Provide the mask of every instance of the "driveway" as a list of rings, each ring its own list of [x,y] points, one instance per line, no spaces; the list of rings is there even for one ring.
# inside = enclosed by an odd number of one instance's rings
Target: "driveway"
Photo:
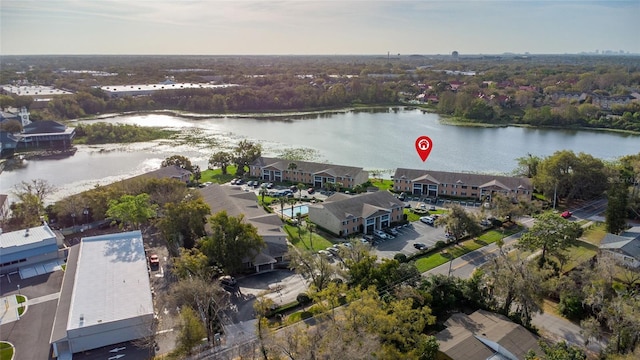
[[[380,258],[392,259],[398,253],[402,253],[408,256],[419,251],[413,245],[417,243],[422,243],[426,245],[430,248],[434,246],[437,241],[446,241],[444,228],[431,226],[423,223],[419,221],[415,221],[406,227],[398,229],[399,235],[390,240],[379,241],[374,247],[374,253]]]

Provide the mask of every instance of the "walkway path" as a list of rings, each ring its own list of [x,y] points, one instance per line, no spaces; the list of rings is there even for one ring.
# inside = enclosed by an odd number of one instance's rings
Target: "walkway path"
[[[18,295],[11,295],[6,297],[0,298],[0,304],[1,308],[0,313],[0,324],[5,324],[19,320],[18,309],[23,306],[26,306],[25,313],[29,306],[37,305],[41,303],[58,299],[60,295],[59,292],[32,299],[26,299],[26,302],[22,303],[23,304],[18,303],[17,298]]]

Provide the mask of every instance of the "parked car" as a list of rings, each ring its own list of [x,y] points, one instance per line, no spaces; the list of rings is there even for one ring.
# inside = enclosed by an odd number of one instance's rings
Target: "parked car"
[[[399,235],[399,233],[396,229],[392,228],[387,228],[383,230],[388,234],[395,236]]]
[[[149,256],[149,263],[151,268],[155,268],[159,267],[159,259],[158,255],[154,254],[153,254]]]
[[[390,239],[390,236],[383,231],[379,230],[374,230],[373,234],[378,237],[382,239]]]
[[[313,188],[308,188],[307,191],[308,194],[313,194],[315,193],[315,189]]]
[[[235,288],[237,285],[237,280],[233,277],[229,275],[223,275],[225,276],[220,276],[219,279],[220,284],[224,287],[231,288]]]
[[[435,222],[435,219],[433,217],[429,216],[422,216],[424,217],[420,217],[420,221],[426,224],[433,226]]]
[[[319,254],[328,258],[331,258],[333,255],[329,251],[325,250],[319,250],[318,253]]]
[[[338,255],[338,249],[332,246],[330,247],[329,247],[325,250],[334,255]]]
[[[413,247],[419,250],[424,250],[428,248],[426,244],[420,243],[416,243],[412,246],[415,246]]]
[[[434,206],[430,206],[429,209],[429,211],[436,211],[436,207]]]
[[[293,185],[289,187],[289,190],[294,193],[298,191],[298,190],[297,186]]]
[[[568,211],[564,211],[561,215],[561,217],[565,218],[566,219],[567,219],[573,216],[572,212],[567,210]]]

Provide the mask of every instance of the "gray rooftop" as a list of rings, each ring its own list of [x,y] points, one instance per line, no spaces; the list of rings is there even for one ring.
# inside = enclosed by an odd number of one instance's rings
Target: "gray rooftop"
[[[282,159],[278,158],[260,157],[251,165],[257,165],[261,167],[270,167],[282,171],[288,170],[289,164],[294,163],[297,167],[295,171],[304,173],[317,174],[325,174],[337,177],[355,177],[364,170],[360,167],[328,164],[322,163]]]
[[[83,238],[80,244],[77,266],[67,325],[67,330],[131,318],[153,313],[153,306],[145,254],[142,237],[140,231],[127,232]]]
[[[393,179],[396,180],[404,179],[414,181],[428,182],[438,184],[463,184],[482,187],[491,187],[493,186],[511,190],[522,189],[532,190],[531,179],[522,177],[512,177],[508,176],[466,173],[460,173],[440,171],[398,168],[395,173]]]
[[[626,254],[636,259],[640,260],[640,225],[629,229],[619,235],[611,234],[606,234],[600,245],[600,249],[612,250]]]
[[[348,195],[340,193],[335,194],[329,197],[320,205],[326,210],[333,214],[340,219],[352,217],[357,217],[367,218],[380,212],[387,212],[394,207],[403,207],[404,203],[396,198],[387,191],[379,191],[377,192],[367,193],[356,195]]]
[[[41,226],[0,234],[0,249],[9,249],[15,247],[23,247],[26,245],[35,245],[44,242],[44,241],[52,238],[56,239],[56,235],[46,224]]]

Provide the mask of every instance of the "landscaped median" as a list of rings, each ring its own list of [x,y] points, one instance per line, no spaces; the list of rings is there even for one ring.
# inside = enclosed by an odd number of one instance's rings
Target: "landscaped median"
[[[10,360],[13,358],[14,352],[14,348],[12,344],[7,342],[2,341],[1,343],[0,341],[0,360]]]
[[[461,241],[458,245],[452,244],[434,248],[407,260],[415,260],[415,265],[419,272],[423,273],[447,262],[495,242],[505,237],[521,231],[522,226],[515,226],[509,229],[501,230],[489,230],[477,238]]]

